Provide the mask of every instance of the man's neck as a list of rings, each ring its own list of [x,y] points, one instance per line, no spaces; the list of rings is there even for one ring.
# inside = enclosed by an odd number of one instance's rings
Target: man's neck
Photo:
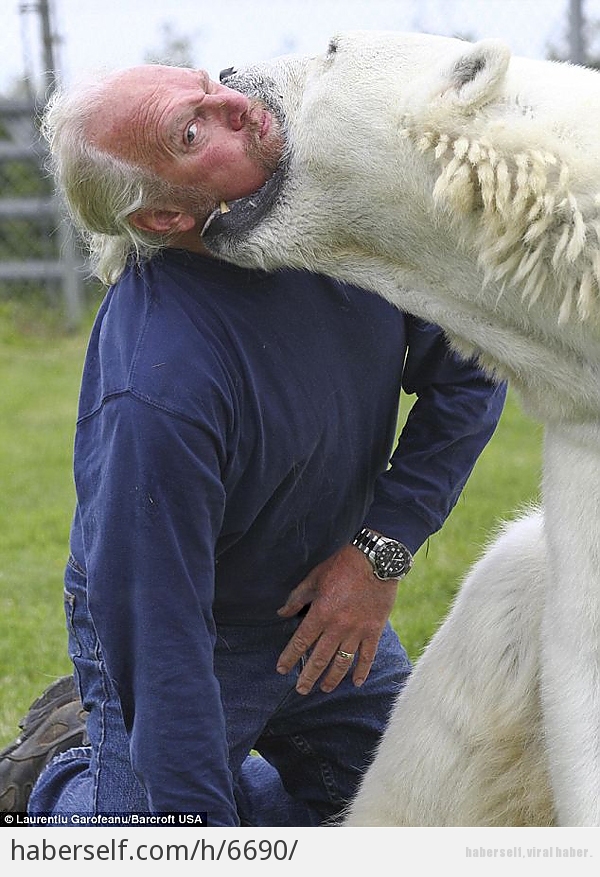
[[[214,255],[207,249],[202,240],[198,223],[190,230],[179,234],[170,239],[168,246],[172,248],[187,250],[207,257],[214,258]]]

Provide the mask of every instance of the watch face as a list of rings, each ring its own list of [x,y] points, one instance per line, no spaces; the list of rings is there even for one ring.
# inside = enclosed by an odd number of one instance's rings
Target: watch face
[[[383,579],[398,578],[404,575],[409,571],[411,564],[411,559],[409,553],[403,546],[393,542],[389,542],[378,547],[374,555],[375,573],[379,578]]]

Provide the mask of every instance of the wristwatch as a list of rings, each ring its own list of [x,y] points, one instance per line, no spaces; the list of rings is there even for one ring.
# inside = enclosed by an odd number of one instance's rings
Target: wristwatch
[[[382,536],[367,528],[362,528],[353,539],[352,544],[365,554],[372,565],[374,574],[380,580],[400,579],[407,575],[413,564],[413,558],[407,547],[398,541]]]

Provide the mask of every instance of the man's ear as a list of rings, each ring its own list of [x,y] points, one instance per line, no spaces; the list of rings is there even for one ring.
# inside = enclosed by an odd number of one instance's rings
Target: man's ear
[[[181,233],[191,230],[195,224],[195,220],[193,216],[182,211],[163,209],[141,208],[130,215],[130,221],[138,230],[164,235]]]

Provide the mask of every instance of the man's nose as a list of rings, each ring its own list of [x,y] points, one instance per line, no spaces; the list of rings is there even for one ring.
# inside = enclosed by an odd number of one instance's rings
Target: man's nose
[[[203,102],[205,109],[209,108],[218,113],[226,117],[233,130],[240,130],[244,125],[244,117],[249,107],[249,100],[247,96],[226,86],[219,84],[215,92],[206,96]]]

